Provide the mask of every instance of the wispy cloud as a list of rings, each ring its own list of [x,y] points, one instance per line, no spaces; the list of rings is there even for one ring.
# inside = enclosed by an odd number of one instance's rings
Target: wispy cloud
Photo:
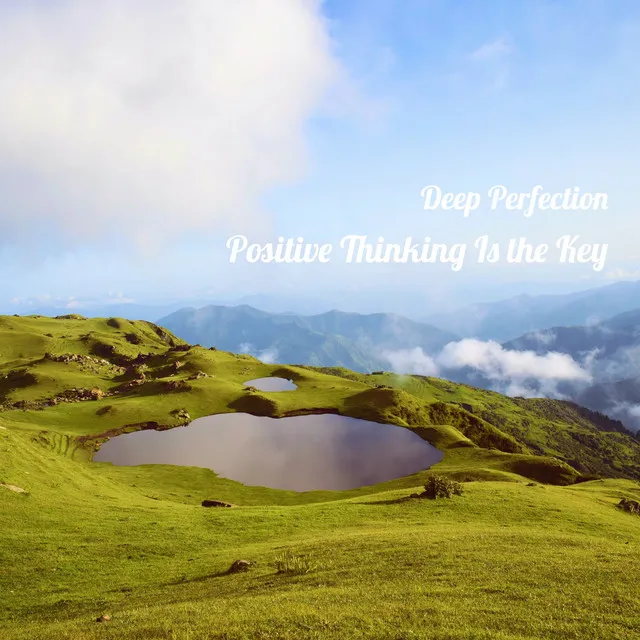
[[[480,71],[486,76],[492,88],[497,90],[504,89],[507,85],[511,71],[510,58],[515,50],[510,38],[502,36],[480,46],[469,55],[469,60],[472,64],[477,74]]]
[[[395,372],[406,374],[412,374],[428,376],[435,376],[438,372],[438,366],[434,360],[420,348],[418,347],[413,349],[399,350],[392,351],[388,350],[382,352],[382,357],[388,361]]]
[[[475,61],[495,61],[495,60],[509,55],[514,51],[514,47],[507,37],[499,37],[492,41],[484,44],[470,54],[470,58]]]
[[[251,355],[255,357],[259,360],[267,364],[273,364],[278,362],[279,353],[277,348],[272,347],[262,350],[257,349],[254,345],[248,342],[239,344],[238,351],[240,353]]]

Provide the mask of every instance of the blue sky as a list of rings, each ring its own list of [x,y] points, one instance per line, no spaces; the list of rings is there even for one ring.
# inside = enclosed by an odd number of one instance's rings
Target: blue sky
[[[68,0],[49,5],[41,2],[4,3],[0,9],[0,53],[13,63],[0,74],[0,92],[9,108],[0,118],[0,219],[2,223],[0,304],[5,312],[20,308],[24,300],[45,296],[95,300],[171,298],[201,295],[228,298],[263,292],[358,298],[393,292],[409,296],[466,298],[469,291],[511,294],[519,282],[523,291],[581,288],[636,275],[639,269],[636,183],[640,86],[640,5],[633,1],[552,1],[336,0],[323,3],[273,1],[274,11],[262,15],[258,0],[245,0],[238,16],[222,2],[154,4],[97,3],[88,8]],[[517,236],[550,243],[565,233],[610,246],[606,269],[596,274],[588,265],[480,266],[469,262],[459,274],[435,265],[344,265],[337,259],[329,265],[229,265],[225,240],[236,232],[261,242],[292,236],[337,244],[344,234],[362,234],[398,242],[409,236],[450,243],[468,242],[485,233],[500,243]],[[456,211],[423,211],[420,189],[437,183],[444,191],[485,193],[495,183],[516,191],[528,191],[537,183],[554,192],[570,187],[609,193],[608,212],[539,211],[527,220],[518,212],[477,210],[466,220]]]

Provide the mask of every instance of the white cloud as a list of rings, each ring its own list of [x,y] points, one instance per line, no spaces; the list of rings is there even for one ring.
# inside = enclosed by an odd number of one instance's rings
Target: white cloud
[[[383,352],[383,357],[389,361],[394,372],[401,374],[414,374],[430,376],[439,376],[460,381],[466,379],[465,370],[482,375],[490,387],[499,392],[512,396],[529,396],[564,397],[559,390],[560,383],[569,383],[583,386],[593,381],[589,368],[590,362],[582,366],[568,355],[555,352],[539,355],[532,351],[520,351],[504,349],[500,344],[490,341],[486,342],[475,339],[465,339],[458,342],[452,342],[445,346],[440,353],[432,357],[424,352],[421,348]]]
[[[273,347],[258,351],[252,343],[244,342],[238,346],[238,353],[250,355],[267,364],[273,364],[277,362],[279,354],[277,348]]]
[[[238,353],[245,354],[250,354],[254,351],[254,347],[251,343],[247,342],[242,342],[238,347]]]
[[[538,331],[531,333],[530,337],[543,346],[547,346],[551,344],[555,341],[556,337],[556,333],[554,329],[547,329],[549,330]]]
[[[470,54],[471,60],[480,61],[492,61],[508,55],[512,53],[514,49],[509,40],[505,37],[499,37],[492,41],[484,44]]]
[[[0,60],[0,97],[2,108],[0,123],[0,222],[5,242],[37,234],[38,229],[60,228],[71,238],[100,237],[109,229],[148,244],[159,238],[173,238],[178,231],[224,225],[225,220],[238,224],[257,221],[256,198],[265,189],[297,178],[304,169],[304,125],[332,86],[345,80],[334,55],[318,0],[173,0],[105,1],[58,0],[54,3],[1,3],[0,8]]]
[[[417,347],[413,349],[390,351],[383,351],[382,357],[389,361],[393,370],[398,373],[407,374],[412,374],[428,376],[434,376],[438,374],[438,367],[434,360],[420,348]]]
[[[561,381],[590,381],[591,375],[568,355],[555,352],[539,355],[532,351],[518,351],[505,349],[498,343],[491,341],[485,342],[474,339],[467,339],[446,345],[438,357],[437,362],[444,367],[454,369],[465,367],[471,367],[493,380],[523,381],[527,379]]]
[[[278,350],[274,348],[270,348],[260,352],[256,355],[257,359],[267,364],[275,364],[278,360]]]

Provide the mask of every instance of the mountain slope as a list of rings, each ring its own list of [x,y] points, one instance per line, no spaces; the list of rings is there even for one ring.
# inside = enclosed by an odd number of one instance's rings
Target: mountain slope
[[[556,327],[524,335],[503,345],[505,348],[523,351],[532,351],[539,355],[555,352],[569,355],[589,372],[593,380],[592,385],[565,385],[563,392],[578,402],[595,410],[601,411],[620,419],[633,428],[640,428],[640,395],[638,391],[640,383],[640,310],[631,310],[600,323],[588,326]]]
[[[597,350],[599,359],[612,358],[620,350],[640,346],[640,309],[635,309],[618,315],[599,323],[590,324],[586,326],[556,326],[524,335],[505,343],[504,347],[510,349],[535,351],[540,354],[553,351],[569,354],[575,359],[579,359],[586,353]]]
[[[154,324],[116,319],[0,317],[0,593],[0,639],[199,638],[317,638],[342,639],[425,637],[437,626],[438,637],[460,640],[501,637],[508,628],[511,640],[634,637],[640,628],[637,574],[640,569],[640,519],[615,507],[623,499],[640,500],[637,479],[640,444],[616,423],[565,402],[515,399],[433,378],[360,374],[349,370],[269,365],[250,357],[189,345]],[[276,417],[329,412],[374,420],[409,429],[439,448],[445,456],[432,470],[351,491],[290,492],[240,484],[202,468],[153,465],[126,467],[90,461],[96,447],[119,432],[178,427],[201,415],[239,411]],[[434,472],[465,483],[462,496],[440,501],[412,498]],[[295,379],[297,390],[266,394],[243,386],[243,381],[268,375]],[[241,557],[254,563],[246,574],[229,574],[229,566]],[[202,509],[203,499],[223,500],[236,506],[228,509]],[[590,471],[618,478],[589,482]]]
[[[244,305],[236,307],[211,306],[200,309],[183,309],[162,319],[160,323],[189,342],[231,351],[245,351],[272,361],[319,366],[340,366],[359,371],[369,371],[387,367],[389,363],[383,356],[385,350],[421,347],[427,352],[437,350],[456,338],[454,334],[392,314],[377,314],[365,315],[335,311],[313,316],[303,316],[292,314],[272,314]]]
[[[606,473],[621,474],[640,479],[640,438],[634,435],[619,421],[571,402],[547,399],[510,398],[494,392],[435,378],[412,375],[404,376],[388,373],[365,376],[340,369],[323,370],[341,377],[401,389],[430,405],[428,424],[440,422],[450,424],[465,433],[467,418],[471,415],[523,446],[525,450],[541,455],[552,455],[584,473]],[[500,442],[482,445],[489,447],[496,446],[508,452],[508,446]]]
[[[59,319],[0,317],[0,415],[17,423],[36,424],[45,429],[60,429],[72,436],[92,439],[100,434],[133,428],[141,423],[174,426],[184,422],[178,410],[183,410],[192,417],[234,411],[277,416],[323,410],[419,429],[430,428],[428,440],[437,446],[447,442],[462,442],[507,453],[549,455],[578,466],[580,471],[627,477],[640,477],[635,461],[640,455],[640,444],[620,424],[558,401],[529,401],[508,398],[495,393],[432,378],[388,374],[365,375],[346,370],[270,366],[248,356],[189,346],[162,328],[147,322],[116,319],[85,319],[73,316]],[[293,393],[269,394],[246,391],[243,381],[272,374],[295,379],[299,389]],[[590,445],[575,445],[581,438]],[[511,464],[505,457],[500,464]],[[600,460],[604,448],[608,455]],[[249,311],[259,317],[261,312]]]
[[[515,339],[520,335],[557,326],[571,326],[591,324],[637,308],[640,304],[640,282],[620,282],[611,285],[569,294],[541,295],[537,296],[523,295],[493,303],[475,304],[451,313],[430,315],[426,321],[436,326],[450,330],[463,337],[472,337],[503,342]]]

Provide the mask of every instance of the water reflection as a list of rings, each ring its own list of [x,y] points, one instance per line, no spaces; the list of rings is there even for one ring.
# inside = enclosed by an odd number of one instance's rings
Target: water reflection
[[[290,380],[284,378],[274,377],[265,377],[245,382],[244,386],[251,386],[261,391],[270,392],[275,392],[292,390],[296,390],[297,386]]]
[[[95,455],[93,460],[121,465],[164,464],[210,468],[220,475],[246,484],[299,491],[316,490],[341,490],[365,486],[411,474],[427,468],[442,459],[442,453],[408,429],[334,415],[313,415],[276,419],[240,413],[232,413],[201,418],[187,426],[164,431],[142,431],[118,436],[107,441]]]

